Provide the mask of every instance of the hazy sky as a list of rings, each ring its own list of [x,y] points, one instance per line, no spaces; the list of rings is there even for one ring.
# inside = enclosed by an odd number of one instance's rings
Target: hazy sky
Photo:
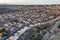
[[[0,4],[60,4],[60,0],[0,0]]]

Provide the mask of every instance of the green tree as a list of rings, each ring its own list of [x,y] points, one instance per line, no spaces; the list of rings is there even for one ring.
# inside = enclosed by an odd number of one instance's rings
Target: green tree
[[[57,27],[60,28],[60,25]]]

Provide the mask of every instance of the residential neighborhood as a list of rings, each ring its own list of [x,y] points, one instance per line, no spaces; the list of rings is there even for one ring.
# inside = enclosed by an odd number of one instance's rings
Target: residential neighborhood
[[[60,5],[5,5],[5,6],[3,5],[2,6],[0,5],[0,40],[52,40],[50,39],[51,34],[53,34],[55,32],[54,30],[56,29],[54,27],[57,27],[60,30],[60,26],[59,25],[60,25]],[[57,25],[57,21],[59,25]],[[56,24],[57,26],[55,26]],[[47,37],[45,38],[45,37]],[[58,27],[59,26],[59,27]],[[48,38],[49,37],[49,38]]]

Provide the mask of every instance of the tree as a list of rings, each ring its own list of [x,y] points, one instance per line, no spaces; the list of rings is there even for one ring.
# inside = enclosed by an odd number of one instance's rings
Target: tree
[[[60,30],[60,25],[58,27]]]
[[[3,29],[2,27],[0,30],[0,33],[5,31],[4,27]]]

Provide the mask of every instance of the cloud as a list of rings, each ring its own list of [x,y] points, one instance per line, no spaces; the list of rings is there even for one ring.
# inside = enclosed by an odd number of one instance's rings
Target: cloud
[[[3,3],[8,4],[60,4],[60,0],[0,0],[0,4],[5,4]]]

